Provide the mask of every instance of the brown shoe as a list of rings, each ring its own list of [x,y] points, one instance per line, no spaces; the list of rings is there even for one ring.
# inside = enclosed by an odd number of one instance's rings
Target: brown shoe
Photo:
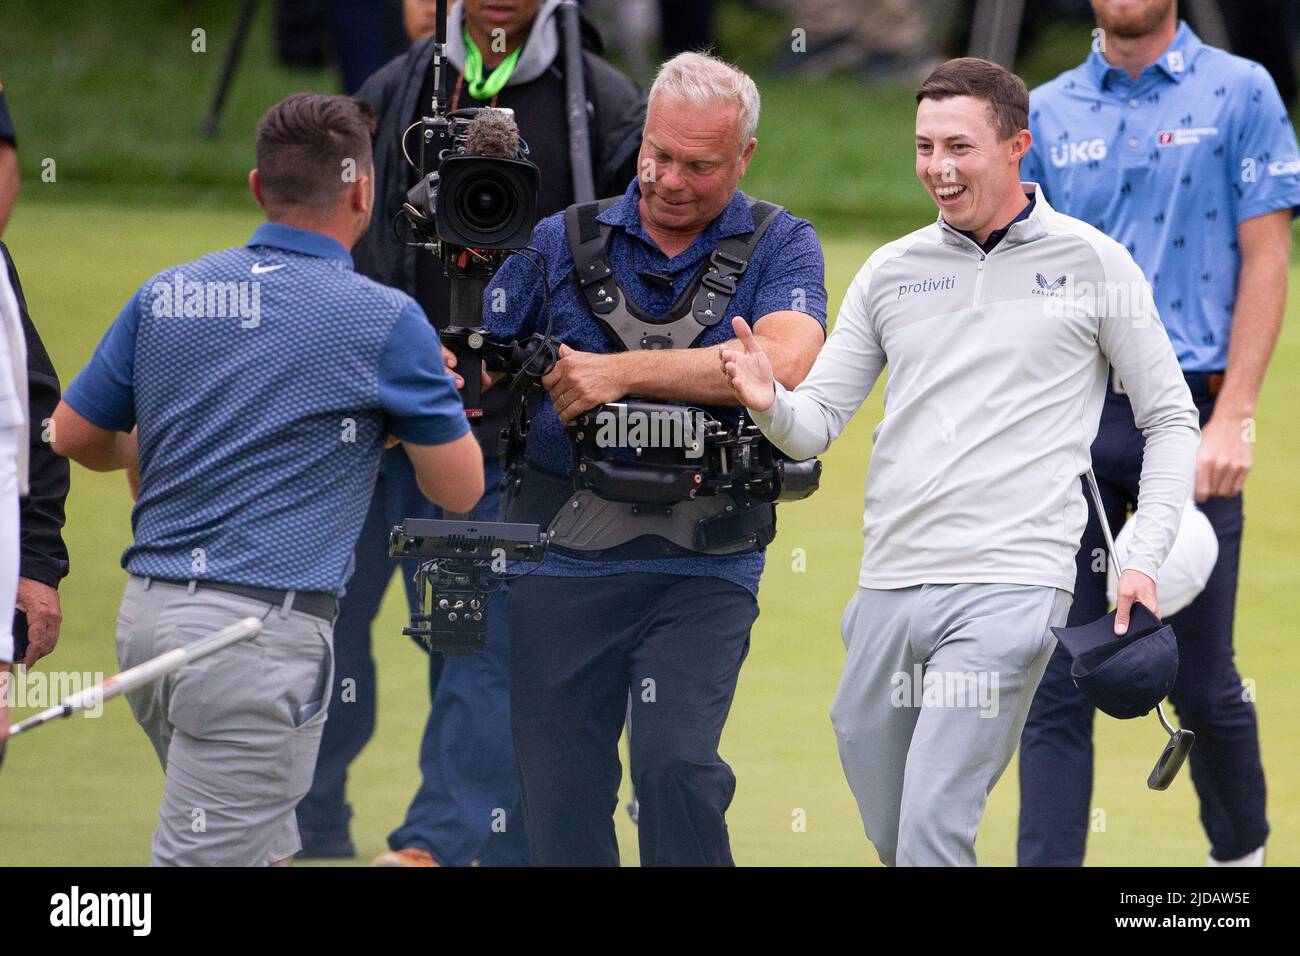
[[[427,851],[417,848],[406,848],[400,850],[384,852],[377,856],[371,864],[375,867],[439,867],[440,865]]]

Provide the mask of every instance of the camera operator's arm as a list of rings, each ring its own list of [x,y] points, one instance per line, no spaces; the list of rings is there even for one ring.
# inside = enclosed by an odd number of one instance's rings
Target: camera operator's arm
[[[487,336],[499,342],[525,339],[539,329],[546,301],[546,294],[542,282],[543,273],[538,269],[538,260],[531,255],[510,255],[497,271],[484,294],[482,325]],[[558,258],[562,247],[557,244],[557,237],[549,237],[540,227],[533,234],[532,245],[541,250],[543,260]],[[506,376],[504,372],[485,370],[483,387],[488,388]]]
[[[783,215],[772,224],[746,269],[746,281],[754,282],[756,293],[748,314],[755,316],[754,333],[768,356],[778,380],[792,388],[805,378],[825,339],[826,301],[823,254],[815,232],[809,223]],[[716,405],[736,405],[733,389],[722,370],[721,345],[704,348],[629,352],[605,355],[564,352],[554,371],[543,380],[562,419],[567,421],[597,405],[631,395],[654,399],[674,400]]]
[[[605,402],[615,401],[627,395],[717,405],[738,405],[729,380],[723,372],[720,357],[723,344],[706,348],[628,352],[609,354],[582,353],[563,346],[555,369],[541,380],[550,393],[561,420],[567,421]],[[776,378],[791,389],[803,380],[815,360],[824,338],[823,330],[814,318],[804,313],[785,311],[764,315],[755,325],[754,333],[771,361]]]

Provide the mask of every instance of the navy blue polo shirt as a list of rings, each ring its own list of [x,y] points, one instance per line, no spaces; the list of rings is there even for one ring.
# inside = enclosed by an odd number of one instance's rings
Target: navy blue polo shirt
[[[470,429],[454,381],[443,366],[438,335],[411,297],[354,273],[349,251],[329,236],[270,222],[259,227],[245,247],[219,251],[161,273],[142,286],[123,309],[63,398],[73,409],[98,427],[126,432],[138,426],[142,494],[132,514],[134,540],[121,561],[132,574],[175,579],[200,579],[275,588],[342,592],[372,492],[386,435],[430,446],[456,440]]]
[[[716,220],[684,251],[670,260],[643,228],[638,215],[639,184],[634,178],[623,197],[597,218],[613,227],[609,262],[627,295],[652,316],[666,313],[683,293],[719,240],[753,231],[753,220],[745,195],[738,191]],[[762,237],[738,283],[727,317],[707,331],[699,345],[708,347],[734,338],[729,317],[739,315],[752,323],[775,311],[804,311],[825,329],[827,300],[824,284],[824,261],[812,224],[782,211]],[[561,213],[543,220],[535,230],[531,244],[544,255],[548,268],[553,323],[552,334],[576,350],[608,354],[619,350],[594,319],[573,278],[574,267]],[[763,566],[763,552],[749,554],[629,561],[592,561],[551,553],[535,573],[556,576],[602,576],[633,572],[715,576],[738,584],[756,595]],[[517,255],[507,260],[485,294],[484,326],[494,338],[509,340],[545,330],[545,299],[538,271]],[[571,475],[572,461],[568,438],[548,394],[530,427],[526,455],[531,466],[556,474]],[[647,283],[640,273],[671,276],[671,286]],[[738,409],[713,408],[711,413],[734,421]]]
[[[1291,122],[1272,78],[1261,65],[1204,44],[1183,21],[1169,47],[1134,80],[1095,51],[1081,64],[1031,92],[1029,121],[1034,142],[1022,165],[1022,179],[1039,183],[1055,210],[1087,222],[1124,244],[1151,283],[1160,318],[1168,332],[1181,366],[1187,371],[1219,371],[1225,368],[1240,265],[1237,226],[1247,219],[1300,205],[1300,151]]]

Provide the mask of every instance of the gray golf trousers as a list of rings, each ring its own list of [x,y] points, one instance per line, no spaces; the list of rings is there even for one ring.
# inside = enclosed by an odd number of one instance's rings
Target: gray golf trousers
[[[261,634],[194,661],[160,680],[126,694],[133,713],[154,746],[166,775],[152,850],[153,866],[264,866],[293,856],[301,847],[294,809],[310,787],[332,684],[332,622],[314,616],[237,595],[130,576],[118,619],[117,652],[124,669],[213,633],[243,617],[261,618]]]
[[[1072,599],[1070,593],[1051,587],[1008,584],[939,584],[887,590],[858,588],[840,622],[848,658],[830,713],[844,770],[859,807],[866,833],[885,865],[943,866],[976,864],[974,843],[987,798],[1015,751],[1034,694],[1056,642],[1048,627],[1064,625]]]

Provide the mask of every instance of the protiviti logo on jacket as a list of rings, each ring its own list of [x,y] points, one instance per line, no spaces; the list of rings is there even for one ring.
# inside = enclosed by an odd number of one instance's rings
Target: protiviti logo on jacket
[[[952,289],[956,284],[956,274],[934,278],[928,278],[919,282],[899,284],[897,298],[901,298],[906,295]]]

